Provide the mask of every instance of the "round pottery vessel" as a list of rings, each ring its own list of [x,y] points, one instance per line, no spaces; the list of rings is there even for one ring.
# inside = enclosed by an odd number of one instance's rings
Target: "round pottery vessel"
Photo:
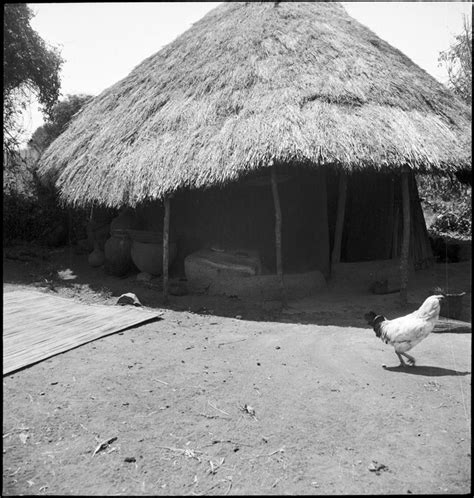
[[[133,240],[131,250],[131,257],[134,264],[141,272],[145,272],[157,276],[161,275],[163,271],[163,247],[162,242],[158,243],[146,243]],[[175,242],[169,242],[169,267],[175,259],[177,252],[177,246]]]
[[[128,234],[125,230],[113,230],[112,235],[106,242],[104,247],[105,259],[105,269],[107,273],[116,276],[123,276],[132,268],[131,250],[132,242]]]
[[[104,252],[98,247],[97,243],[94,245],[96,246],[93,251],[89,254],[88,258],[88,262],[90,266],[94,267],[98,267],[104,264],[105,258]]]
[[[144,230],[128,229],[127,231],[131,239],[138,242],[145,243],[162,244],[163,236],[162,232],[148,230]]]

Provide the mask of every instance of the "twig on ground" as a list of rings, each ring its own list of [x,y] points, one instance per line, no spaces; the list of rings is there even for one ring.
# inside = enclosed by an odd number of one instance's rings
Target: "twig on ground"
[[[173,451],[181,453],[190,458],[195,458],[200,461],[200,458],[196,455],[197,453],[201,454],[204,453],[198,450],[186,449],[185,449],[163,446],[156,446],[159,448],[166,449],[170,451]]]
[[[221,463],[215,463],[211,460],[209,460],[210,469],[207,472],[211,474],[216,474],[217,470],[223,465],[225,458],[222,458],[220,462]]]
[[[268,454],[265,454],[257,455],[254,457],[253,458],[265,457],[271,456],[277,453],[283,453],[285,451],[284,448],[280,448],[280,449],[274,451]]]
[[[166,382],[158,379],[155,379],[156,381],[166,385],[168,385],[170,384]]]
[[[230,481],[229,486],[225,494],[226,496],[229,493],[232,487],[233,482],[232,481],[232,477],[230,477],[229,480]]]
[[[208,404],[213,408],[220,412],[225,414],[226,415],[230,416],[231,415],[226,412],[218,408],[208,401]]]
[[[205,417],[209,419],[214,419],[219,418],[226,419],[226,417],[222,417],[218,415],[208,415],[204,413],[199,413],[198,415]]]
[[[94,456],[99,452],[105,449],[113,442],[117,440],[117,437],[114,436],[114,437],[109,438],[100,443],[96,448],[93,453],[92,456]]]
[[[230,440],[214,440],[209,444],[203,446],[206,447],[211,446],[218,443],[229,443],[234,444],[240,446],[245,446],[252,447],[254,446],[249,444],[237,442],[229,439]]]
[[[21,467],[19,467],[16,471],[11,474],[9,474],[9,477],[13,477],[15,475],[20,471]]]
[[[223,345],[232,344],[240,342],[247,340],[247,338],[243,338],[245,339],[242,339],[234,341],[227,342],[221,343],[218,344],[218,348],[219,347]]]
[[[194,496],[200,496],[207,495],[209,492],[210,491],[216,487],[219,486],[221,481],[218,482],[206,490],[201,492],[197,493],[193,491],[192,490],[190,494]]]

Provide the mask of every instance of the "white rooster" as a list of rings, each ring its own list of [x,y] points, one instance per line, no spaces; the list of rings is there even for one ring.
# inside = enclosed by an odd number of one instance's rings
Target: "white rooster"
[[[425,300],[419,309],[405,316],[390,320],[371,311],[364,315],[367,321],[373,328],[377,337],[387,344],[393,345],[396,353],[400,361],[400,366],[406,366],[404,361],[402,355],[406,357],[410,366],[415,366],[415,359],[406,353],[429,335],[433,331],[435,324],[439,317],[440,307],[440,303],[444,296],[442,295],[432,295]]]

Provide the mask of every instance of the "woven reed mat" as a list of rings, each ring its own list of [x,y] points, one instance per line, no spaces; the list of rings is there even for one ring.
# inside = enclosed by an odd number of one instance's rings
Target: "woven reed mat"
[[[149,321],[159,320],[162,312],[153,312],[132,306],[86,304],[36,291],[23,290],[4,293],[3,314],[3,376],[14,371],[97,339]]]

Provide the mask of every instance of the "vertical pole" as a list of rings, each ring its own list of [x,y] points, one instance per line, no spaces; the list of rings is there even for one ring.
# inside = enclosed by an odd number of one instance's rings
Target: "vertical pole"
[[[168,304],[169,282],[169,236],[170,214],[170,199],[167,195],[164,200],[164,211],[163,234],[163,300],[164,304]]]
[[[341,171],[339,180],[338,197],[337,214],[334,238],[334,242],[331,260],[332,265],[336,264],[340,262],[341,250],[342,237],[344,220],[346,199],[347,191],[347,185],[348,181],[347,176],[343,171]]]
[[[403,234],[400,261],[400,300],[402,305],[407,304],[407,290],[408,284],[409,262],[410,234],[410,206],[409,183],[409,169],[405,167],[402,172],[402,191],[403,213]]]
[[[384,255],[384,259],[390,259],[392,256],[392,249],[394,229],[394,225],[395,201],[394,196],[395,198],[394,180],[391,174],[388,178],[389,185],[388,202],[388,208],[387,221],[386,232],[387,242],[386,249]]]
[[[281,300],[285,305],[286,299],[284,289],[283,275],[282,258],[282,221],[280,201],[279,196],[277,183],[276,166],[272,164],[271,169],[271,181],[275,213],[275,229],[276,251],[276,269],[280,284]]]
[[[399,223],[400,213],[399,206],[395,204],[394,200],[394,207],[395,211],[394,220],[392,240],[391,251],[391,259],[396,259],[399,255],[399,245],[398,241],[399,239]]]

